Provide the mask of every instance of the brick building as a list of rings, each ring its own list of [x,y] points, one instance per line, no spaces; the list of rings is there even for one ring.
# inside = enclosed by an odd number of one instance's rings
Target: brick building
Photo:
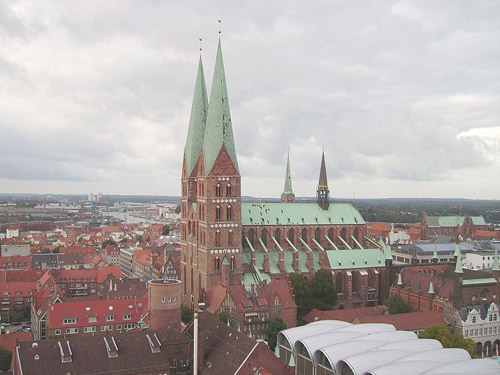
[[[192,343],[191,339],[172,328],[167,327],[162,329],[151,331],[130,332],[126,334],[118,334],[111,332],[105,335],[94,335],[76,336],[33,342],[19,343],[13,356],[13,374],[18,375],[34,374],[43,375],[87,374],[112,375],[119,374],[152,375],[164,374],[171,375],[183,375],[191,373]]]
[[[183,282],[183,303],[187,306],[196,307],[200,303],[211,305],[209,292],[219,285],[226,287],[267,283],[276,278],[285,278],[289,272],[300,272],[310,279],[319,268],[331,268],[340,287],[340,304],[344,307],[354,307],[380,303],[388,293],[392,257],[383,244],[379,244],[366,237],[366,224],[358,210],[351,204],[330,202],[324,153],[322,156],[315,203],[296,203],[292,188],[289,158],[287,162],[285,184],[281,203],[241,203],[241,180],[234,142],[221,47],[219,42],[210,99],[208,103],[201,58],[199,63],[192,108],[182,167],[181,234],[181,278]]]
[[[449,235],[456,239],[460,237],[463,239],[473,239],[475,231],[479,230],[483,231],[487,231],[488,227],[483,217],[481,216],[429,216],[423,215],[421,223],[421,240],[427,240],[440,235]]]

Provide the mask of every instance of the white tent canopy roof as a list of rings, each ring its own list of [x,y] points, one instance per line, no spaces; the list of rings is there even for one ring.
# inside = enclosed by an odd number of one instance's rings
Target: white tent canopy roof
[[[424,373],[426,375],[449,375],[447,374],[464,375],[468,374],[481,375],[500,374],[500,364],[496,360],[488,359],[473,359],[471,360],[467,360],[450,363],[442,365]]]

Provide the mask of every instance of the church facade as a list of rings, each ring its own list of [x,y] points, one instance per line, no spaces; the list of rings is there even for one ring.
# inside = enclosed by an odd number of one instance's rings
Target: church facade
[[[181,276],[183,283],[183,304],[193,308],[203,304],[210,306],[214,288],[219,285],[225,288],[240,286],[247,291],[247,297],[258,294],[258,288],[268,284],[273,280],[286,279],[290,272],[300,272],[309,280],[317,270],[324,268],[332,271],[338,292],[340,309],[380,304],[388,294],[392,258],[390,249],[382,243],[377,243],[366,236],[366,222],[353,204],[331,202],[324,153],[321,160],[319,181],[316,191],[316,202],[296,202],[292,187],[291,171],[289,157],[286,164],[285,186],[279,203],[243,203],[241,196],[241,178],[234,140],[221,46],[219,42],[210,97],[208,100],[202,63],[200,57],[182,169],[181,234]]]

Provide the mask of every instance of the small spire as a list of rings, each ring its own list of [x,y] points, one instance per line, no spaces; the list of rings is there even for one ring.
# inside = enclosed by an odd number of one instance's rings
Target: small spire
[[[288,365],[292,367],[295,367],[294,355],[291,355],[290,358]]]
[[[454,257],[461,257],[460,243],[457,241],[455,248]]]
[[[431,280],[429,287],[428,293],[430,294],[434,294],[434,290],[432,281]]]
[[[401,286],[403,285],[402,281],[402,277],[401,272],[398,274],[398,278],[397,285]]]
[[[292,189],[292,185],[290,168],[289,151],[288,152],[287,157],[286,170],[285,179],[284,190],[281,196],[281,201],[284,203],[289,203],[287,202],[293,203],[295,200],[295,196]]]
[[[324,152],[323,150],[322,155],[319,181],[317,191],[317,202],[320,207],[324,210],[328,210],[329,206],[329,191],[327,178],[325,158]]]
[[[499,246],[495,245],[495,252],[493,266],[492,271],[500,271],[499,259],[498,252],[498,247]]]
[[[434,242],[434,246],[433,259],[438,260],[437,249],[437,241],[435,238]]]

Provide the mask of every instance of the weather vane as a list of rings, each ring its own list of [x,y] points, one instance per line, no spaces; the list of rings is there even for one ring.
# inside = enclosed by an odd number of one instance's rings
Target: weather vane
[[[200,53],[202,50],[202,38],[199,38],[200,46],[199,50],[200,48]]]
[[[219,33],[219,37],[221,33],[221,24],[222,20],[219,19],[218,21],[219,25],[219,32],[218,30]]]

